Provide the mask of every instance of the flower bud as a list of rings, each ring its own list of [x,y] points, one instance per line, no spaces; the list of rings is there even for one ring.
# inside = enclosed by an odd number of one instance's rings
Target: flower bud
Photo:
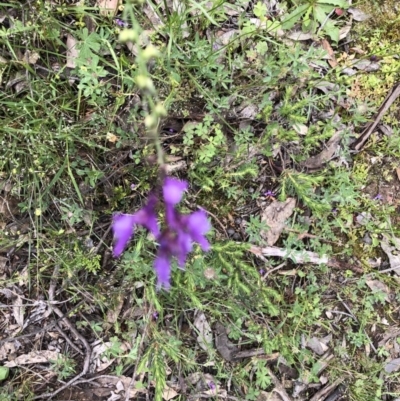
[[[155,106],[154,111],[157,116],[166,116],[167,114],[167,112],[165,108],[161,103],[157,103]]]
[[[140,89],[147,89],[150,91],[154,90],[154,87],[152,79],[150,77],[143,75],[137,75],[135,81],[136,79],[136,83]]]
[[[127,42],[130,41],[135,42],[138,38],[138,34],[135,30],[131,29],[125,29],[121,31],[119,35],[119,41],[123,42]]]
[[[152,115],[147,115],[144,120],[144,125],[145,123],[146,128],[150,129],[156,127],[157,123],[157,118],[156,118]]]
[[[153,58],[158,57],[160,53],[159,52],[157,48],[151,44],[150,44],[143,50],[142,55],[143,59],[147,61],[148,60],[151,58]]]

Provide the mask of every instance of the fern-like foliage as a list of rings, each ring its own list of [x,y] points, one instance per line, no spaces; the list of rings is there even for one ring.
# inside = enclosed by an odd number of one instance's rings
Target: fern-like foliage
[[[260,279],[258,268],[249,262],[249,257],[246,253],[250,245],[243,243],[238,243],[231,241],[222,243],[217,243],[212,246],[212,262],[215,267],[220,267],[228,277],[227,283],[228,287],[234,295],[254,296],[255,292],[260,302],[259,306],[264,309],[266,308],[267,312],[272,315],[277,315],[279,311],[277,304],[281,299],[280,294],[275,290],[265,285]]]
[[[321,197],[316,194],[316,188],[323,184],[324,178],[322,175],[317,175],[307,174],[290,170],[286,170],[282,175],[280,195],[283,201],[288,196],[294,196],[298,198],[316,214],[324,213],[330,210],[331,206]]]

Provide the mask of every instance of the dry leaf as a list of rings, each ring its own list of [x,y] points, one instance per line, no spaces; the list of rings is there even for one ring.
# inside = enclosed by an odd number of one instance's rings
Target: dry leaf
[[[347,11],[351,14],[352,14],[354,20],[360,22],[364,21],[370,18],[371,16],[368,14],[357,8],[350,7]]]
[[[323,355],[328,349],[328,347],[316,337],[312,337],[312,338],[308,340],[306,346],[312,350],[314,352],[319,355]]]
[[[396,173],[399,180],[400,182],[400,168],[396,168]]]
[[[197,341],[199,345],[202,349],[206,351],[212,349],[212,343],[213,337],[211,328],[208,322],[204,313],[200,310],[196,310],[195,315],[194,326],[198,332]]]
[[[270,392],[260,391],[256,401],[282,401],[282,398],[275,392]]]
[[[342,27],[339,31],[339,39],[342,40],[347,36],[350,31],[352,27],[352,18],[350,18],[347,24]]]
[[[167,401],[176,397],[176,396],[180,394],[178,393],[172,388],[168,386],[166,386],[163,391],[162,398]]]
[[[104,16],[113,16],[116,14],[118,7],[119,4],[119,0],[97,0],[96,4],[100,9],[100,14]]]
[[[124,376],[116,376],[108,375],[105,377],[100,377],[95,381],[104,387],[108,387],[113,384],[116,388],[120,386],[120,383],[122,383],[124,387],[124,389],[127,389],[130,385],[132,378]],[[129,395],[130,398],[135,398],[139,392],[142,392],[146,390],[142,389],[144,390],[139,390],[135,388],[130,388]]]
[[[34,65],[39,60],[40,56],[37,52],[33,51],[26,50],[26,51],[23,57],[23,62]]]
[[[146,2],[142,9],[152,24],[157,31],[159,27],[163,27],[165,25],[163,21],[162,21],[153,7],[155,7],[150,3],[152,2]]]
[[[17,295],[13,302],[13,315],[18,325],[22,328],[24,325],[24,311],[23,302],[22,298],[18,295]]]
[[[185,13],[186,9],[186,7],[185,3],[180,0],[172,0],[172,9],[176,14],[181,16]],[[183,39],[188,38],[186,37],[190,36],[190,31],[188,27],[187,22],[185,18],[184,18],[180,21],[182,21],[180,25],[180,30]]]
[[[305,136],[308,132],[309,127],[305,125],[305,124],[297,123],[293,125],[293,129],[300,135]]]
[[[306,168],[314,171],[323,168],[324,164],[328,162],[333,157],[336,152],[340,142],[341,138],[342,131],[337,131],[330,139],[327,143],[325,149],[318,154],[307,159],[302,165]]]
[[[79,51],[77,47],[78,42],[71,34],[67,34],[67,38],[66,45],[67,49],[66,56],[67,63],[66,61],[66,67],[70,68],[72,69],[76,67],[76,59],[77,59],[79,55]]]
[[[292,31],[286,35],[287,38],[296,41],[304,41],[309,40],[313,38],[313,34],[312,34],[308,32],[296,31]]]
[[[7,359],[9,355],[14,354],[16,350],[16,346],[15,342],[7,342],[1,346],[0,347],[0,361]]]
[[[64,356],[58,352],[60,351],[52,351],[45,350],[41,351],[33,351],[27,354],[21,355],[14,359],[13,361],[5,362],[3,365],[11,368],[17,366],[29,364],[46,363],[56,360]]]
[[[107,323],[112,324],[114,324],[118,319],[118,317],[120,313],[124,303],[124,296],[120,294],[118,298],[118,299],[115,300],[115,303],[112,309],[108,310],[106,319]]]
[[[109,142],[114,143],[118,140],[118,137],[114,134],[110,132],[108,132],[106,136],[106,138]]]
[[[269,231],[260,231],[260,236],[266,240],[267,245],[271,246],[276,243],[285,227],[286,220],[290,217],[294,209],[297,201],[293,198],[289,198],[284,202],[274,201],[262,212],[261,220],[269,227]]]
[[[391,268],[394,268],[394,272],[398,275],[400,276],[400,255],[397,248],[389,245],[388,238],[384,237],[381,242],[381,247],[386,254],[387,254]],[[395,240],[399,241],[399,238]]]
[[[385,293],[385,299],[387,302],[391,302],[389,295],[390,291],[387,285],[386,285],[382,282],[378,280],[367,279],[366,282],[366,283],[370,289],[374,292],[380,291],[384,293]]]
[[[392,373],[398,371],[400,368],[400,358],[398,358],[390,361],[385,365],[384,369],[386,373]]]
[[[336,60],[334,52],[328,41],[326,39],[322,39],[321,42],[322,46],[327,52],[329,57],[328,62],[332,68],[336,67],[338,64]]]

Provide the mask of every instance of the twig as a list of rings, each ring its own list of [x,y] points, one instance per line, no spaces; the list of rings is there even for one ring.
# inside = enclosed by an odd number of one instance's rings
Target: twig
[[[364,272],[362,268],[353,264],[342,262],[334,258],[330,258],[326,255],[319,256],[317,253],[309,251],[289,251],[284,248],[273,247],[271,246],[264,247],[260,247],[253,245],[248,250],[259,257],[269,256],[280,257],[288,258],[294,261],[294,263],[301,264],[311,263],[320,265],[321,264],[326,264],[327,266],[341,270],[346,269],[362,274]]]
[[[64,385],[59,388],[51,393],[47,393],[37,396],[32,399],[52,398],[57,394],[69,387],[76,382],[88,372],[90,363],[90,359],[92,351],[90,346],[86,339],[73,327],[68,318],[63,314],[59,308],[50,304],[50,306],[55,313],[61,318],[68,327],[73,334],[82,342],[86,349],[86,355],[84,361],[82,372],[76,376]],[[59,269],[59,266],[55,266],[52,277],[50,281],[49,293],[49,297],[50,301],[54,300],[56,284],[56,281]]]
[[[400,82],[394,85],[391,91],[384,100],[383,103],[379,109],[377,114],[374,119],[373,123],[368,126],[360,135],[358,139],[353,143],[351,147],[356,151],[360,151],[365,144],[367,140],[373,132],[376,127],[379,123],[383,116],[393,103],[400,95]]]
[[[270,377],[275,387],[272,391],[278,393],[282,399],[284,401],[292,401],[291,397],[288,395],[285,389],[281,383],[268,366],[266,366],[266,370],[267,370]]]
[[[265,281],[269,274],[270,274],[275,271],[279,270],[280,269],[286,265],[286,262],[284,262],[279,265],[270,270],[269,270],[263,275],[262,279]]]
[[[0,341],[0,346],[6,343],[11,342],[18,341],[24,338],[28,338],[44,332],[47,332],[54,327],[59,322],[63,319],[81,306],[84,302],[85,301],[80,301],[76,306],[61,317],[48,324],[44,327],[40,329],[33,331],[30,333],[18,336],[19,337],[8,337]]]
[[[152,312],[153,310],[151,306],[148,313],[148,320],[144,328],[141,340],[138,348],[137,361],[136,361],[132,375],[132,378],[128,386],[129,387],[125,389],[125,401],[129,401],[130,395],[130,391],[133,387],[133,385],[134,385],[138,367],[140,362],[143,351],[143,346],[147,333],[151,319]]]
[[[344,379],[343,378],[339,378],[333,383],[327,386],[326,386],[317,392],[309,401],[319,401],[325,399],[325,396],[328,394],[343,382]]]

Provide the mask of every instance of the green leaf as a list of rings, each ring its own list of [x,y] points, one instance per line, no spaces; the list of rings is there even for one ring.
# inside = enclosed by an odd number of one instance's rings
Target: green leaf
[[[337,7],[344,8],[346,9],[349,8],[349,5],[347,1],[345,0],[319,0],[318,3],[321,4],[326,4],[333,5]]]
[[[327,15],[321,7],[317,5],[314,7],[313,12],[314,18],[321,24],[325,23],[325,21],[327,17]]]
[[[328,20],[324,27],[324,31],[331,39],[337,43],[339,40],[340,33],[339,29],[335,26],[334,22],[330,20]]]
[[[0,366],[0,381],[2,381],[8,378],[9,372],[10,369],[8,367]]]
[[[282,24],[282,29],[290,29],[294,26],[296,22],[298,22],[310,7],[309,4],[303,4],[292,11],[288,16],[283,19]]]
[[[267,8],[265,4],[259,1],[254,7],[253,11],[255,16],[259,18],[265,18],[265,16],[267,13]]]

